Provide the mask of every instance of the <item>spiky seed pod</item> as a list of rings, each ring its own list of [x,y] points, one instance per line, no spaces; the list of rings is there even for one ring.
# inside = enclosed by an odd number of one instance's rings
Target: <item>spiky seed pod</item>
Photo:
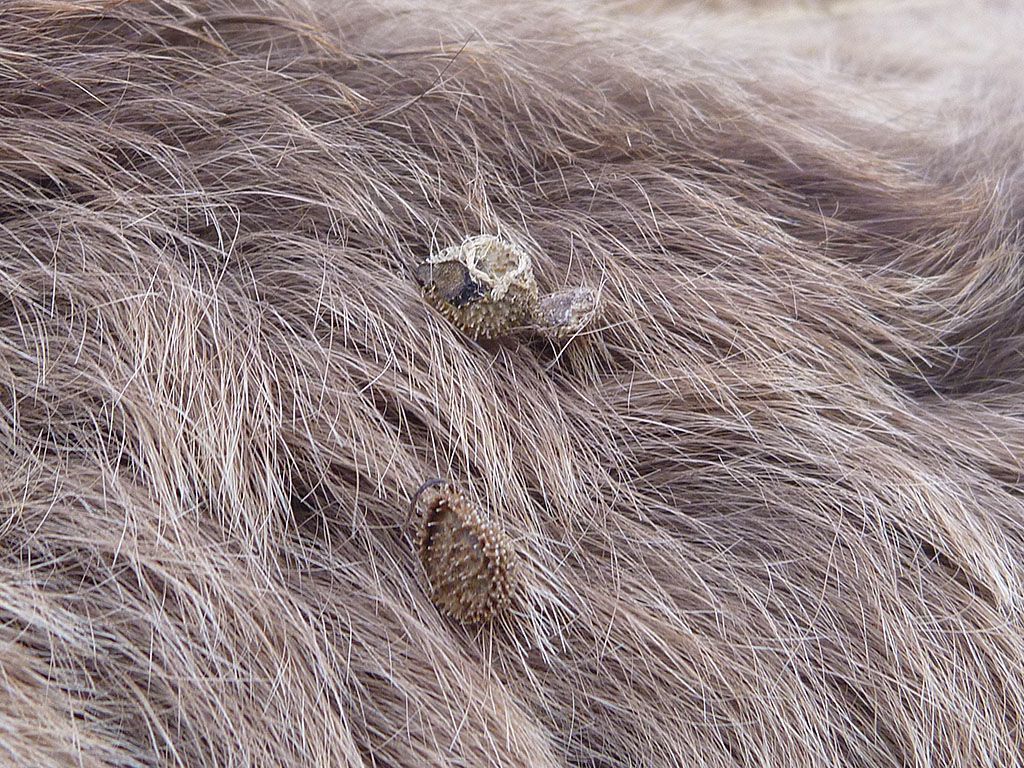
[[[430,598],[440,610],[465,623],[476,623],[491,620],[506,610],[511,604],[519,583],[518,557],[507,535],[496,525],[481,514],[456,487],[447,482],[429,488],[423,495],[424,512],[419,521],[417,548],[430,585]]]
[[[488,339],[511,335],[529,323],[534,314],[538,300],[538,292],[529,255],[519,248],[490,234],[467,238],[462,243],[433,255],[417,266],[415,274],[428,300],[452,322],[470,337]]]
[[[601,308],[599,292],[591,288],[583,286],[546,295],[539,300],[536,315],[538,330],[545,335],[559,339],[564,339],[576,335],[594,322],[600,314]]]

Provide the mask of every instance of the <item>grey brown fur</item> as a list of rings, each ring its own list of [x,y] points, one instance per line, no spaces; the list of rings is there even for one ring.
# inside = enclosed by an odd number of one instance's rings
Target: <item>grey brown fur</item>
[[[1024,200],[1020,19],[1010,3],[936,4],[937,11],[798,3],[774,16],[759,8],[722,16],[695,6],[564,8],[564,3],[315,2],[304,0],[114,1],[0,0],[0,764],[15,766],[743,767],[789,768],[1020,765],[1024,698],[1024,275],[1020,227]],[[413,270],[432,251],[484,231],[528,246],[546,291],[600,286],[604,313],[584,338],[493,344],[470,341],[423,301]],[[509,627],[466,627],[433,606],[403,524],[411,493],[431,476],[446,476],[500,516],[524,561],[523,603]]]

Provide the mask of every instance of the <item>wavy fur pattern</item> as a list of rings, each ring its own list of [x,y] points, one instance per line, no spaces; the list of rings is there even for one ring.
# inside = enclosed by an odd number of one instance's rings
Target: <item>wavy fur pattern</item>
[[[864,767],[1020,765],[1024,705],[1024,271],[1020,19],[1008,4],[838,9],[805,2],[773,16],[760,7],[722,16],[698,6],[562,8],[563,3],[304,2],[300,0],[1,0],[0,30],[0,762],[14,766],[547,766]],[[538,278],[551,289],[599,285],[605,309],[596,328],[571,341],[470,342],[423,300],[411,270],[430,252],[482,232],[530,245]],[[502,519],[523,556],[528,591],[511,626],[469,628],[440,615],[424,590],[403,523],[411,492],[428,476],[448,477]]]

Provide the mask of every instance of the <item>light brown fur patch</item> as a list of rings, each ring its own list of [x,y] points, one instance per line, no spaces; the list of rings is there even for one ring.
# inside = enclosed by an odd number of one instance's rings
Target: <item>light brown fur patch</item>
[[[719,15],[685,3],[650,16],[551,2],[436,3],[431,0],[179,0],[130,2],[7,0],[0,5],[0,764],[15,766],[317,766],[563,768],[867,768],[1020,766],[1024,678],[1024,310],[1021,17],[1013,3],[961,3],[939,15],[895,3],[889,14],[807,6]],[[432,253],[482,231],[524,244],[544,292],[599,286],[602,312],[578,341],[474,343],[424,301],[414,270]],[[438,612],[402,523],[410,490],[437,474],[468,490],[514,538],[524,572],[510,631],[498,621],[464,625]]]

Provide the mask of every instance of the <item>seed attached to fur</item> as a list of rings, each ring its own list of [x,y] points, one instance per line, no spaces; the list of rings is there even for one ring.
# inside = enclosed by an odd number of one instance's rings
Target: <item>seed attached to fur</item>
[[[583,286],[540,296],[533,272],[532,259],[521,249],[490,234],[466,238],[460,245],[445,249],[417,265],[414,274],[428,301],[455,325],[472,338],[494,339],[531,331],[558,340],[570,338],[591,325],[600,313],[600,295],[596,290]]]
[[[432,482],[422,486],[413,499],[414,508],[422,495],[425,510],[419,522],[417,541],[419,555],[430,584],[430,598],[440,610],[465,623],[476,623],[491,620],[508,609],[515,595],[519,580],[516,553],[510,540],[501,528],[481,514],[456,487],[449,483]]]
[[[538,292],[529,255],[519,248],[494,236],[481,235],[466,239],[461,244],[441,251],[417,266],[415,274],[430,302],[455,325],[472,338],[497,338],[510,335],[527,324],[532,317],[538,300]]]
[[[600,314],[601,307],[599,293],[591,288],[582,286],[546,295],[540,299],[536,314],[539,330],[547,335],[560,339],[570,338],[591,325]]]
[[[436,298],[449,304],[458,309],[485,297],[485,291],[481,285],[474,281],[467,266],[459,262],[452,261],[434,264],[424,263],[417,267],[416,276],[421,285],[429,286]]]

